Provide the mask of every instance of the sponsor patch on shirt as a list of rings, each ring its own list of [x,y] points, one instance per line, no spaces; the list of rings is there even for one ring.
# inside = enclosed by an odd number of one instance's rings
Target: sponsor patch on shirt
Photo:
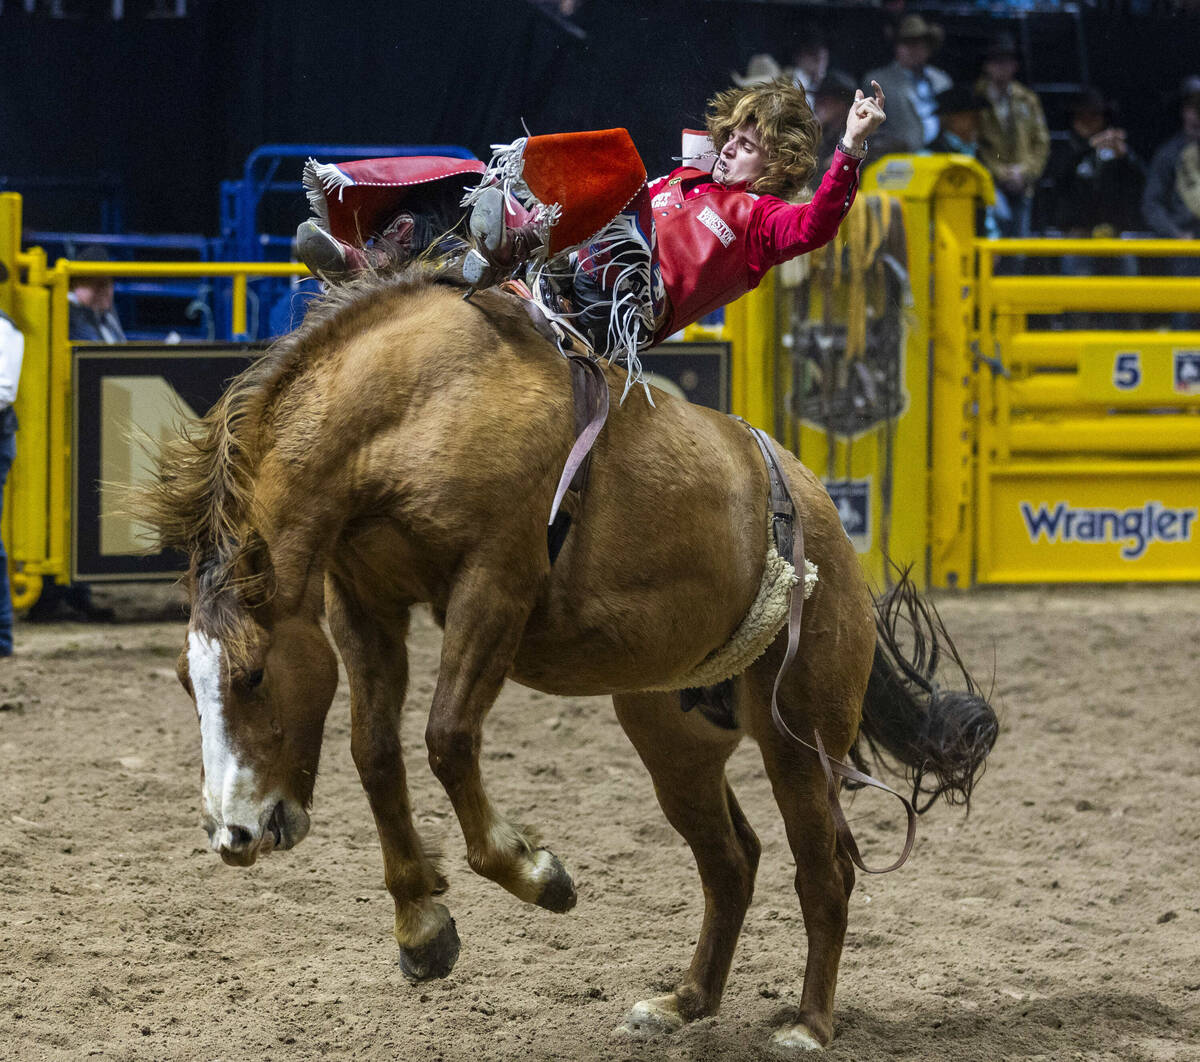
[[[672,193],[668,192],[660,192],[652,198],[651,207],[656,208],[668,205],[672,198]]]
[[[728,247],[735,239],[735,234],[727,223],[709,207],[705,206],[698,216],[698,220],[717,236],[724,246]]]

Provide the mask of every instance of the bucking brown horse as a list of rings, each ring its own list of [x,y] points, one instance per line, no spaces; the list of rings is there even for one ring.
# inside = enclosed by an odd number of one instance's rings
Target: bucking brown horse
[[[758,597],[767,561],[768,470],[751,434],[735,420],[656,391],[653,407],[638,387],[612,413],[595,446],[585,492],[567,497],[573,524],[552,565],[547,548],[547,519],[559,474],[575,437],[568,365],[509,295],[490,290],[465,302],[460,291],[413,270],[390,278],[369,277],[328,292],[303,322],[235,381],[213,411],[159,455],[159,475],[141,510],[164,543],[187,552],[191,617],[178,675],[196,704],[202,737],[204,825],[225,862],[248,867],[262,853],[294,846],[306,835],[324,722],[338,679],[323,612],[350,679],[353,756],[377,824],[403,971],[411,981],[447,975],[460,945],[449,909],[435,899],[447,886],[414,830],[398,734],[408,679],[406,643],[410,609],[426,602],[444,631],[440,668],[426,729],[429,763],[454,803],[471,867],[528,903],[563,912],[575,905],[575,888],[563,865],[492,806],[480,775],[483,722],[506,678],[554,695],[612,695],[618,719],[650,772],[663,811],[695,853],[706,902],[692,966],[673,994],[636,1004],[621,1027],[631,1033],[663,1032],[717,1011],[753,887],[760,846],[725,777],[725,762],[745,733],[758,742],[792,849],[809,947],[798,1023],[775,1032],[778,1048],[828,1045],[833,1033],[833,997],[855,871],[835,829],[819,759],[772,724],[771,690],[784,653],[784,632],[727,687],[731,727],[681,709],[680,686],[729,641]],[[966,801],[996,732],[995,715],[973,689],[947,696],[931,680],[939,643],[923,642],[907,659],[892,636],[896,614],[928,617],[913,594],[875,603],[829,496],[811,472],[787,454],[782,462],[817,579],[804,611],[797,656],[778,691],[779,713],[797,733],[818,734],[833,759],[881,751],[897,757],[923,791]],[[619,397],[626,374],[610,366],[605,379]]]

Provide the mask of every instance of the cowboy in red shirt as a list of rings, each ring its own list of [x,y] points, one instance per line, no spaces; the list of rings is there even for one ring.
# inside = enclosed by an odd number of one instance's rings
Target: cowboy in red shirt
[[[600,353],[634,359],[637,352],[753,289],[771,267],[828,243],[853,202],[869,135],[884,121],[884,96],[874,81],[872,98],[857,90],[838,149],[811,202],[792,204],[814,174],[820,129],[801,89],[784,79],[724,91],[710,102],[707,124],[712,147],[688,159],[697,163],[647,183],[644,167],[625,130],[529,137],[501,149],[463,203],[471,208],[469,227],[472,250],[461,265],[465,279],[477,286],[491,284],[524,266],[530,286],[559,295],[564,312]],[[323,273],[365,263],[362,251],[335,240],[327,232],[301,229],[300,255]],[[337,176],[325,180],[325,197],[332,207]],[[363,194],[380,183],[363,180]]]

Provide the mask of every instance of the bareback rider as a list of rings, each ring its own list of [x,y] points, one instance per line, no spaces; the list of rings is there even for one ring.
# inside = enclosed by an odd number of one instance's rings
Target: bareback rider
[[[636,353],[755,288],[771,267],[825,244],[834,237],[855,196],[868,137],[884,120],[884,95],[876,82],[870,98],[858,89],[847,118],[844,135],[815,194],[808,203],[794,203],[814,174],[820,129],[802,90],[789,80],[779,79],[721,92],[710,101],[706,124],[712,147],[685,155],[692,163],[650,182],[625,129],[530,137],[500,148],[462,204],[469,206],[468,239],[473,249],[462,263],[463,276],[476,287],[495,283],[523,268],[531,287],[558,294],[562,314],[586,335],[597,352],[623,359],[636,369]],[[339,166],[311,166],[306,178],[320,220],[307,222],[298,231],[298,253],[313,270],[335,278],[404,253],[412,243],[396,245],[394,234],[412,225],[405,213],[398,222],[378,205],[386,164],[428,165],[407,160],[376,160]],[[355,214],[356,231],[379,234],[370,248],[345,237],[355,193],[372,198],[370,219]],[[402,197],[420,182],[394,176],[392,186]],[[483,169],[479,163],[452,165],[458,179]],[[372,179],[358,182],[355,167],[368,167]],[[335,227],[341,213],[341,239]]]

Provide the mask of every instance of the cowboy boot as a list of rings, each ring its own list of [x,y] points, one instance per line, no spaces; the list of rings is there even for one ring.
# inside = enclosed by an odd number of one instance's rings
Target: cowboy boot
[[[379,271],[395,268],[411,257],[415,225],[413,214],[405,212],[398,215],[368,247],[358,247],[337,239],[313,220],[306,221],[298,227],[296,239],[297,255],[310,271],[332,281],[341,281],[368,269]]]
[[[299,225],[296,234],[296,256],[312,273],[333,281],[343,280],[367,268],[369,264],[366,254],[360,249],[335,238],[315,221],[310,219]]]
[[[463,264],[464,278],[475,287],[488,287],[509,276],[544,245],[544,235],[539,215],[531,212],[495,185],[483,190],[471,211],[468,223],[469,240],[472,247]]]

